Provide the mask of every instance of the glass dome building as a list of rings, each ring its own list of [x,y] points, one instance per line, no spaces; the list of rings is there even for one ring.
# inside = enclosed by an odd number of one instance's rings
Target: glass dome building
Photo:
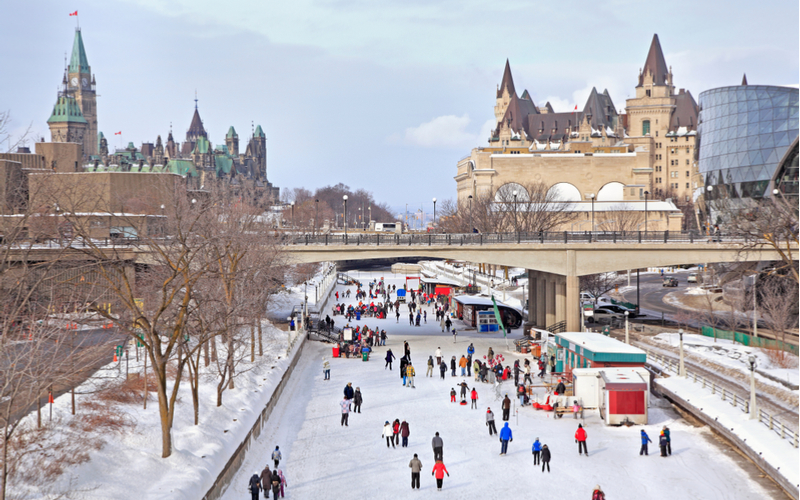
[[[774,188],[797,204],[798,190],[798,89],[790,87],[747,85],[745,80],[742,85],[712,89],[700,94],[698,169],[704,184],[703,195],[713,221],[718,219],[714,201],[724,199],[734,202],[725,206],[751,207],[763,199],[772,197]]]

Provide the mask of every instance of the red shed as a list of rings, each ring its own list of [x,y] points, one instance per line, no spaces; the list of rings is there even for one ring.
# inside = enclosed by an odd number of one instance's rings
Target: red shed
[[[636,371],[632,370],[616,369],[618,370],[604,370],[600,373],[603,380],[604,408],[604,419],[607,425],[619,425],[626,421],[643,425],[647,424],[648,392],[648,383]]]

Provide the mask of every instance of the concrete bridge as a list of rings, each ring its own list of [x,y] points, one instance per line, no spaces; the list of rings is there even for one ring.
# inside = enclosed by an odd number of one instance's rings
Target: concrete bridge
[[[468,235],[379,235],[375,234],[304,236],[292,238],[285,248],[293,262],[302,263],[330,261],[416,257],[459,260],[528,269],[529,280],[529,321],[543,327],[565,320],[567,331],[578,331],[580,327],[580,276],[613,271],[703,263],[781,260],[779,253],[767,244],[753,244],[731,236],[710,238],[697,233],[648,232],[644,233],[560,233]]]

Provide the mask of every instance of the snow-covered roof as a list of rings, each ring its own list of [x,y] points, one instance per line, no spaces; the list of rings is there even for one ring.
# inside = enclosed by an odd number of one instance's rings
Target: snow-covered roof
[[[556,334],[557,339],[562,339],[572,344],[595,353],[613,353],[636,354],[647,355],[643,350],[599,333],[587,332],[564,332]]]
[[[452,280],[444,278],[436,278],[422,277],[420,279],[422,283],[429,283],[445,285],[452,286],[461,286],[460,284]]]
[[[491,299],[487,297],[475,295],[460,295],[453,298],[456,300],[456,301],[464,305],[491,306],[493,305]],[[503,306],[507,307],[511,309],[520,310],[512,306],[504,303],[495,299],[498,307]]]

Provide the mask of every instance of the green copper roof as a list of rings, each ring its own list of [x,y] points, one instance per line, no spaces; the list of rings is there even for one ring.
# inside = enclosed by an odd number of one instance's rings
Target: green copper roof
[[[191,160],[183,159],[173,159],[168,162],[166,169],[169,172],[183,176],[197,177],[198,175],[193,162]]]
[[[90,70],[83,43],[80,29],[76,29],[69,69],[69,73],[90,73]]]
[[[219,155],[215,155],[215,165],[218,176],[222,174],[220,173],[229,174],[233,166],[233,162],[232,158],[225,156]]]
[[[226,138],[238,138],[238,135],[235,130],[233,126],[231,126],[228,131],[226,135]]]
[[[221,153],[225,155],[230,155],[229,148],[228,150],[227,145],[223,144],[218,144],[215,148],[215,153]]]
[[[206,137],[200,135],[197,139],[194,150],[193,149],[192,154],[208,154],[211,150],[211,144]]]
[[[261,138],[265,138],[266,137],[260,125],[258,125],[255,130],[254,136],[257,137]]]
[[[88,123],[83,116],[79,106],[73,97],[65,96],[59,96],[50,117],[46,123],[61,123],[68,122],[88,124]]]

